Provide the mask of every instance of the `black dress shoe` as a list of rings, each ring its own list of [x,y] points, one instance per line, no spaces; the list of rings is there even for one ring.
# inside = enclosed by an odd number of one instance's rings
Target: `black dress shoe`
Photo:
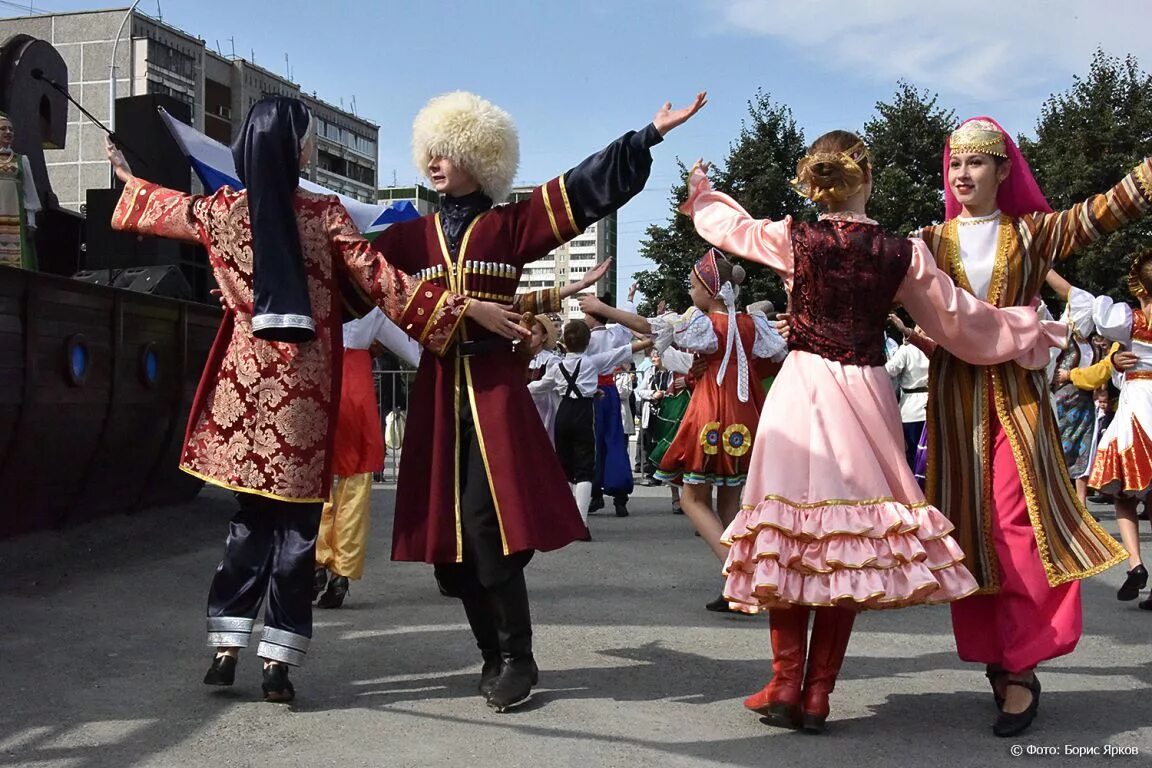
[[[729,601],[721,594],[719,597],[705,605],[706,610],[713,612],[730,613],[739,613],[730,609]]]
[[[323,567],[318,567],[314,573],[312,601],[315,601],[325,589],[327,586],[329,575],[327,569]]]
[[[1003,737],[1017,736],[1027,730],[1036,717],[1040,700],[1041,686],[1037,677],[1034,674],[1031,681],[1008,680],[1006,685],[1011,686],[1015,685],[1029,689],[1032,694],[1032,700],[1027,708],[1023,712],[1017,713],[1009,713],[1001,711],[993,726],[993,731],[996,736]]]
[[[294,699],[294,688],[288,676],[290,668],[285,664],[276,662],[264,665],[262,687],[265,701],[280,703],[289,702]]]
[[[998,665],[990,664],[986,665],[985,676],[989,681],[997,708],[1002,710],[1004,703],[1004,697],[999,691],[999,686],[1007,680],[1008,672]]]
[[[1147,586],[1148,580],[1148,572],[1142,563],[1128,572],[1125,580],[1117,593],[1117,599],[1121,601],[1129,601],[1137,599],[1141,590]]]
[[[605,504],[603,495],[598,496],[593,496],[590,501],[588,512],[588,514],[592,514],[604,508]]]
[[[1139,602],[1137,607],[1143,610],[1147,610],[1152,611],[1152,594],[1150,594],[1148,598]]]
[[[217,686],[231,686],[234,682],[237,657],[230,655],[218,655],[213,659],[212,663],[203,680],[203,684]]]
[[[331,609],[340,608],[349,590],[349,581],[347,577],[343,576],[333,576],[329,582],[327,588],[324,593],[317,602],[317,607],[323,609]]]
[[[629,516],[629,512],[627,508],[627,500],[616,500],[614,503],[615,515],[618,517],[625,517]]]
[[[502,670],[502,658],[499,652],[489,654],[484,654],[484,659],[478,689],[481,694],[485,699],[489,698]]]
[[[506,659],[487,699],[488,706],[501,713],[517,708],[530,700],[533,686],[538,682],[538,668],[532,656],[513,659]]]

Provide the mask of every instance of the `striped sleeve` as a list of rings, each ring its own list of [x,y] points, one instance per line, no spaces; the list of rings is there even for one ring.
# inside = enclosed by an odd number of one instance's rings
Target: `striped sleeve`
[[[1093,243],[1103,236],[1117,230],[1146,214],[1152,206],[1152,158],[1147,158],[1107,192],[1092,196],[1066,210],[1047,214],[1026,217],[1022,220],[1033,242],[1028,246],[1033,252],[1044,255],[1051,261],[1063,259],[1075,251]]]

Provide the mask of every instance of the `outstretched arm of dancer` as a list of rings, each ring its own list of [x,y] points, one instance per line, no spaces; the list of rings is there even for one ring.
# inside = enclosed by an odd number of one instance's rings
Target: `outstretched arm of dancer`
[[[1092,196],[1066,210],[1043,214],[1033,214],[1023,217],[1020,222],[1031,231],[1033,248],[1047,255],[1050,261],[1062,259],[1079,249],[1096,242],[1102,236],[1115,231],[1152,211],[1152,158],[1145,158],[1121,181],[1106,192]]]
[[[648,320],[640,315],[622,310],[608,305],[594,295],[586,295],[579,298],[581,311],[598,316],[606,322],[612,322],[617,323],[639,334],[646,335],[652,333],[652,327]]]
[[[497,209],[498,215],[510,217],[515,251],[506,257],[522,264],[540,258],[557,246],[574,238],[588,226],[620,208],[642,190],[648,179],[652,164],[651,148],[662,141],[665,135],[694,116],[707,102],[706,92],[700,92],[689,106],[674,110],[669,102],[658,110],[651,123],[639,131],[630,131],[565,173],[536,188],[529,200]]]
[[[912,238],[913,256],[902,285],[895,298],[936,342],[961,359],[975,365],[991,365],[1014,360],[1025,368],[1038,369],[1048,365],[1050,347],[1063,347],[1067,341],[1067,328],[1061,323],[1041,320],[1031,307],[998,308],[978,299],[960,288],[937,267],[930,251],[922,240]]]
[[[512,309],[518,313],[530,312],[534,314],[561,313],[564,309],[563,300],[595,285],[606,274],[613,259],[608,257],[586,273],[582,278],[568,283],[564,286],[538,290],[519,294],[515,298]]]
[[[700,160],[690,172],[688,179],[688,199],[678,210],[692,218],[697,232],[706,241],[728,254],[766,265],[779,274],[787,290],[791,291],[794,259],[791,242],[791,216],[778,221],[754,219],[740,204],[726,194],[713,190],[707,175],[709,164]]]

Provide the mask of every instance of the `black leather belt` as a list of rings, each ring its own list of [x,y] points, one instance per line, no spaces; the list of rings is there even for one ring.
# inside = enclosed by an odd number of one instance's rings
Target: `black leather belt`
[[[926,393],[929,391],[927,387],[919,387],[921,388],[916,388],[902,389],[903,392],[907,394],[918,393]]]
[[[510,353],[515,349],[512,340],[500,338],[488,338],[486,339],[461,341],[456,346],[458,357],[467,358],[481,356],[503,352]]]

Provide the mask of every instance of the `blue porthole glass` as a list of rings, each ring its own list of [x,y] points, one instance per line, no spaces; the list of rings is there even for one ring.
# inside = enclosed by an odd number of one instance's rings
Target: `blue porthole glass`
[[[139,368],[139,375],[141,380],[144,385],[151,388],[156,386],[159,380],[160,365],[159,357],[154,344],[150,342],[144,345],[141,350]]]
[[[81,386],[85,383],[90,367],[91,362],[90,353],[86,339],[82,334],[74,334],[65,341],[65,373],[71,386]]]

